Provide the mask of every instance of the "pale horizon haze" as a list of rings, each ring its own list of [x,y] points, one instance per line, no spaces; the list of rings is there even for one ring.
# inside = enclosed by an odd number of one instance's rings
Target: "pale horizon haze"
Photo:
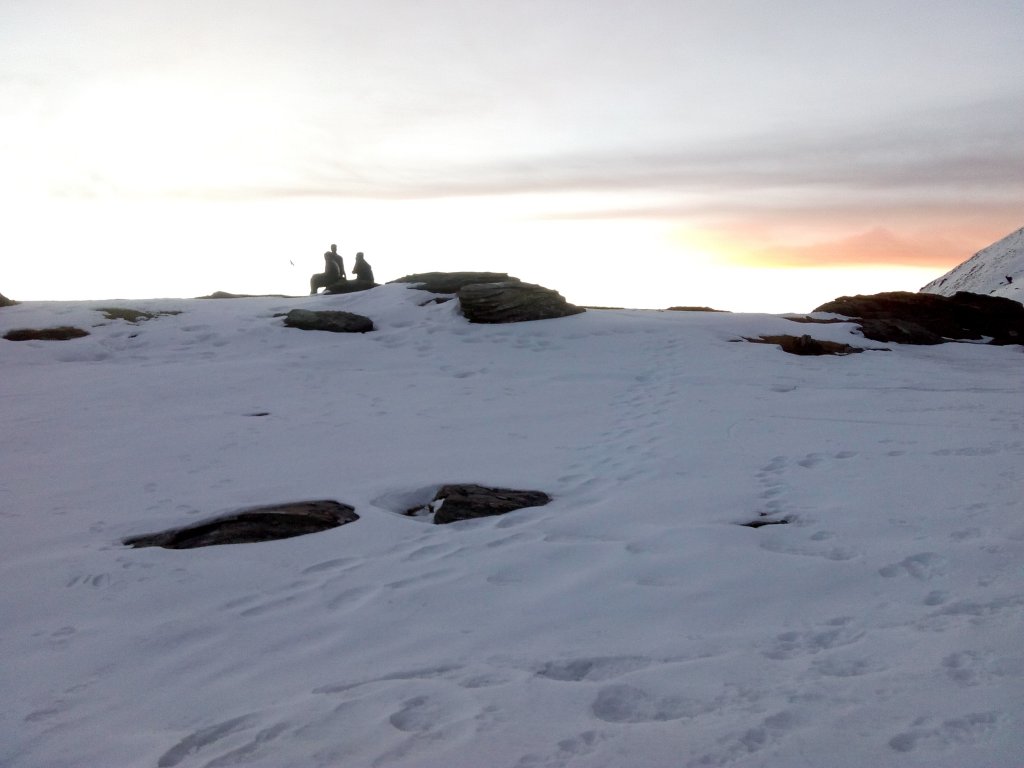
[[[817,2],[540,0],[501,1],[221,2],[7,0],[0,9],[0,293],[19,300],[185,297],[215,292],[304,294],[330,243],[337,243],[347,265],[363,250],[381,282],[421,271],[493,270],[555,288],[576,304],[645,307],[703,305],[738,311],[807,311],[841,294],[917,289],[1024,223],[1024,6],[1018,0]]]

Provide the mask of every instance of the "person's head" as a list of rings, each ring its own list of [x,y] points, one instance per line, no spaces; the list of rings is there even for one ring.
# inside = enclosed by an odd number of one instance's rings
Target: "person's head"
[[[331,252],[336,252],[337,248],[337,245],[335,244],[331,244],[330,247]]]
[[[359,252],[356,254],[356,258],[361,260],[362,258],[363,260],[363,252]]]

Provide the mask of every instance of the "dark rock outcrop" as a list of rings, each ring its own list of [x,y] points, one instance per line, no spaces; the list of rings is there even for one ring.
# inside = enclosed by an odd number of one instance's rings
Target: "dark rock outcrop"
[[[375,330],[372,321],[367,317],[353,313],[338,311],[313,311],[301,309],[293,309],[287,313],[284,322],[286,326],[306,330],[315,330],[339,333],[363,333]]]
[[[457,293],[465,286],[473,284],[492,283],[516,283],[520,282],[518,278],[512,277],[505,273],[483,272],[430,272],[413,274],[391,281],[395,283],[410,283],[410,287],[434,293],[451,294]]]
[[[42,329],[14,329],[9,331],[4,335],[5,339],[12,341],[43,340],[66,340],[88,336],[89,332],[75,327],[67,326],[60,326]]]
[[[18,304],[18,302],[10,299],[6,297],[2,294],[0,294],[0,307],[4,307],[11,306]]]
[[[217,291],[208,295],[195,297],[199,299],[229,299],[252,298],[294,298],[289,296],[281,294],[264,294],[260,295],[242,294],[237,294],[221,291]]]
[[[671,306],[673,307],[668,307],[666,311],[687,312],[708,312],[727,313],[727,310],[719,310],[704,306]]]
[[[332,294],[345,294],[363,291],[376,287],[376,283],[370,281],[352,280],[341,280],[325,287],[323,295]]]
[[[992,344],[1024,344],[1024,305],[1010,299],[963,292],[948,296],[927,293],[889,292],[872,295],[844,296],[817,308],[814,312],[828,312],[859,319],[864,336],[877,341],[913,344],[934,344],[949,340],[978,340],[989,336]]]
[[[551,499],[546,493],[539,491],[490,488],[474,484],[453,484],[443,486],[437,491],[432,502],[424,507],[417,507],[406,512],[410,517],[434,512],[434,524],[445,524],[463,520],[499,515],[527,507],[542,506],[548,503]]]
[[[764,526],[789,524],[790,520],[786,518],[770,519],[766,517],[762,517],[751,521],[739,524],[742,526],[756,529]]]
[[[152,534],[130,537],[123,540],[125,545],[137,548],[156,546],[171,549],[185,549],[228,544],[251,543],[290,538],[331,529],[360,519],[351,506],[331,500],[315,500],[252,508],[187,527],[178,528]]]
[[[181,314],[180,310],[171,310],[151,312],[121,307],[107,307],[96,310],[103,313],[105,318],[109,320],[123,320],[130,323],[135,324],[141,321],[154,319],[160,316],[172,316]]]
[[[578,314],[586,310],[568,303],[558,292],[537,285],[519,282],[499,282],[465,285],[458,292],[462,314],[472,323],[508,323],[558,318]]]
[[[809,335],[796,336],[788,335],[772,335],[755,338],[745,337],[747,341],[757,343],[776,344],[780,346],[782,350],[790,354],[806,356],[831,355],[844,355],[866,351],[865,349],[842,343],[814,339]]]

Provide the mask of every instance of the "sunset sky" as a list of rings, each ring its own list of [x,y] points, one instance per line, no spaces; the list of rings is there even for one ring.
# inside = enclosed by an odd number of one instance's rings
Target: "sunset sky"
[[[0,293],[25,300],[193,296],[214,291],[303,294],[329,243],[337,242],[348,266],[361,249],[382,281],[419,271],[470,269],[505,271],[556,289],[576,303],[647,307],[694,304],[744,311],[806,311],[841,294],[917,288],[1024,223],[1024,4],[1019,0],[793,0],[777,3],[719,0],[218,0],[4,0],[0,11]]]

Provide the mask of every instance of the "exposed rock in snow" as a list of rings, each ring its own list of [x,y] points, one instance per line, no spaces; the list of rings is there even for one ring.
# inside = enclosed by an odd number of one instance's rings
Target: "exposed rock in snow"
[[[429,505],[408,510],[405,515],[412,516],[434,513],[434,524],[445,524],[458,521],[505,514],[522,508],[546,505],[551,499],[546,493],[539,491],[490,488],[474,484],[450,484],[440,487]]]
[[[350,279],[340,280],[324,288],[324,295],[333,294],[343,294],[354,293],[368,290],[377,286],[377,284],[369,281],[364,281]]]
[[[251,543],[284,539],[332,529],[359,519],[351,506],[331,500],[318,500],[252,508],[189,526],[156,533],[126,538],[123,543],[134,548],[159,547],[170,549],[185,549],[228,544]]]
[[[944,275],[921,288],[921,292],[951,296],[960,291],[1010,298],[1024,303],[1024,228],[1021,228],[982,250]]]
[[[26,328],[22,329],[13,329],[4,334],[4,338],[11,341],[46,340],[66,340],[88,336],[89,332],[79,328],[68,326],[53,327],[37,329]]]
[[[339,333],[364,333],[374,330],[372,321],[367,317],[353,313],[341,311],[315,311],[300,309],[294,309],[288,312],[284,322],[286,326],[306,330],[315,330]]]
[[[518,278],[512,277],[506,273],[484,272],[431,272],[409,275],[390,282],[397,283],[410,283],[413,288],[434,293],[456,293],[463,287],[471,284],[520,282]]]
[[[472,323],[509,323],[560,318],[581,313],[586,310],[569,303],[556,291],[532,284],[517,282],[502,282],[498,283],[469,284],[458,291],[462,314]]]
[[[804,356],[841,355],[862,352],[866,349],[842,343],[817,340],[806,334],[801,336],[785,335],[772,335],[745,339],[750,342],[759,343],[778,344],[783,351],[791,354]]]
[[[901,292],[888,292],[867,296],[844,296],[817,308],[815,312],[826,312],[862,319],[862,332],[865,337],[878,341],[914,344],[936,344],[948,339],[979,340],[987,336],[996,344],[1024,344],[1024,305],[1004,298],[961,292],[949,297],[932,294]]]

